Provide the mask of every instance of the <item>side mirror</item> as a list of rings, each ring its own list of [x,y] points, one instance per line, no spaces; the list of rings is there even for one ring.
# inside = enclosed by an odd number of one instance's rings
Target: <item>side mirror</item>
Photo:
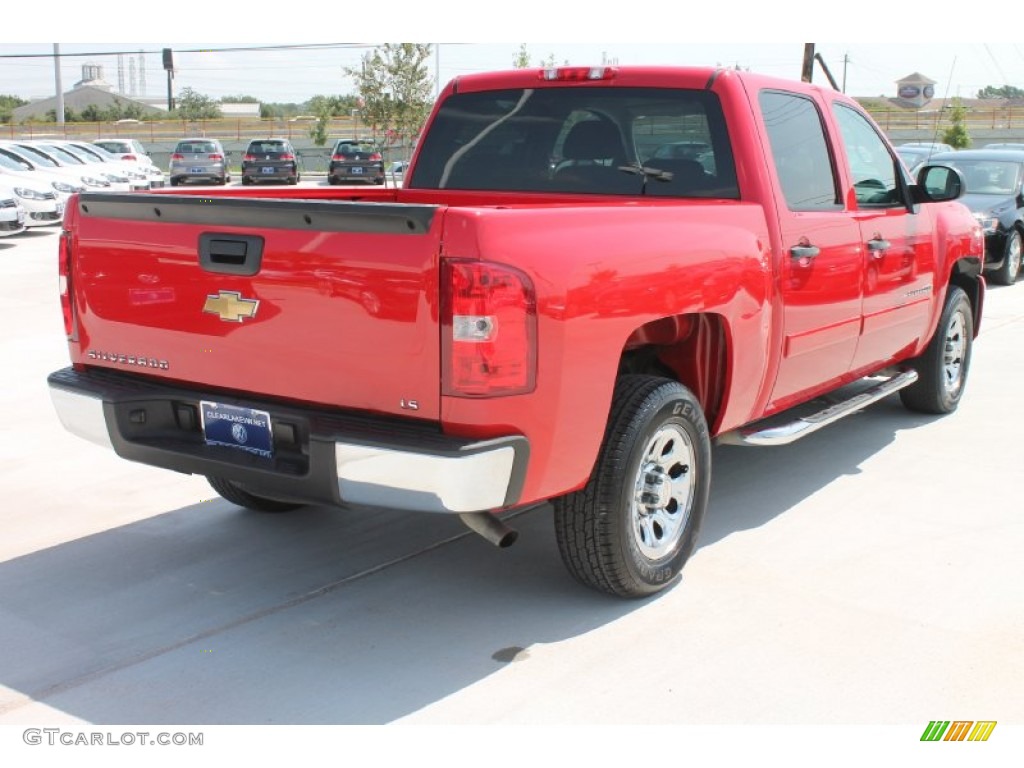
[[[914,203],[939,202],[955,200],[963,196],[967,189],[965,179],[961,171],[953,167],[941,165],[925,165],[917,171],[917,183],[912,189]]]

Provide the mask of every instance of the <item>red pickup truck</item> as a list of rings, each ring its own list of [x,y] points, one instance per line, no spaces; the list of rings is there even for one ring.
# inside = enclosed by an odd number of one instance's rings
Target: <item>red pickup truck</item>
[[[48,377],[54,405],[65,427],[134,461],[206,477],[223,498],[247,508],[282,511],[304,504],[365,505],[459,515],[472,528],[503,547],[516,537],[497,514],[551,499],[559,551],[572,575],[590,587],[624,597],[648,596],[672,582],[693,550],[708,500],[713,441],[751,445],[786,444],[896,391],[909,408],[932,413],[952,412],[962,396],[984,301],[982,232],[959,198],[964,181],[956,170],[934,165],[912,179],[879,129],[852,99],[826,88],[719,68],[563,67],[464,76],[447,84],[432,112],[401,188],[219,189],[124,195],[83,193],[69,207],[59,245],[60,294],[72,365]],[[807,403],[863,379],[865,385],[838,405],[807,413]]]

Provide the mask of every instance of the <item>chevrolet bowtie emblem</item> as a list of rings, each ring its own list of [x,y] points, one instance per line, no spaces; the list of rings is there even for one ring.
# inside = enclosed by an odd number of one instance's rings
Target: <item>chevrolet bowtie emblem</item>
[[[204,304],[203,312],[218,315],[222,321],[241,323],[243,319],[255,317],[259,304],[259,300],[242,298],[240,292],[225,291],[221,290],[217,295],[208,295]]]

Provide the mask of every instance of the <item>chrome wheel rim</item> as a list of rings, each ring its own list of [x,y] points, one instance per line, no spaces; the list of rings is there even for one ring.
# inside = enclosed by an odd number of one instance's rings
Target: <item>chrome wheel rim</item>
[[[1021,237],[1015,233],[1011,237],[1007,257],[1008,271],[1011,278],[1015,277],[1020,269],[1021,259]]]
[[[641,554],[651,560],[659,560],[673,553],[679,547],[692,507],[696,484],[693,444],[685,430],[680,425],[666,424],[657,430],[645,447],[634,486],[631,520],[634,541]]]
[[[953,314],[947,327],[944,349],[943,371],[945,387],[949,394],[954,395],[958,392],[963,380],[964,358],[967,347],[967,341],[965,336],[966,322],[962,311],[958,311]]]

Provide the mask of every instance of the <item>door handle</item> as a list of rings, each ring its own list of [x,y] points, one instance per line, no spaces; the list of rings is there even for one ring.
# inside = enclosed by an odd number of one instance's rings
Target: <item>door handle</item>
[[[881,255],[880,252],[888,250],[891,246],[891,243],[887,240],[880,238],[874,238],[871,240],[867,241],[867,248],[875,255]]]
[[[797,259],[811,258],[815,257],[820,253],[820,249],[816,246],[811,245],[798,245],[790,247],[790,253],[792,258]]]

